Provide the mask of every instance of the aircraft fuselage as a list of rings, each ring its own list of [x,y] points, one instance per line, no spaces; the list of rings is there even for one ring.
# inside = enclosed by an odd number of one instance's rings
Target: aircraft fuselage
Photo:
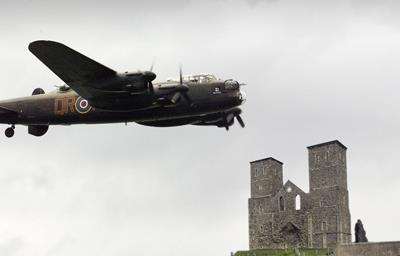
[[[213,84],[197,84],[189,86],[188,95],[192,101],[191,106],[182,99],[177,104],[157,103],[155,96],[159,98],[163,97],[162,93],[157,93],[161,86],[155,83],[154,87],[156,93],[147,95],[139,94],[136,96],[138,100],[142,100],[146,98],[150,101],[155,103],[149,106],[138,109],[126,111],[115,111],[105,110],[91,106],[88,101],[79,96],[76,92],[71,89],[64,92],[59,91],[2,101],[0,101],[0,106],[19,114],[12,116],[4,115],[0,115],[0,123],[30,125],[59,125],[82,124],[112,123],[115,122],[151,122],[171,120],[200,116],[232,110],[243,102],[243,96],[240,90],[225,91],[222,87],[222,83],[215,83]],[[131,96],[130,100],[135,101],[135,96]],[[175,126],[172,121],[171,126]]]

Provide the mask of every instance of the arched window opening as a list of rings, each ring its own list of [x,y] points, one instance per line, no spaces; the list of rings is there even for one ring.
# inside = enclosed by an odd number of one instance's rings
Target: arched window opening
[[[279,205],[280,211],[284,211],[285,210],[284,203],[284,198],[281,196],[279,199]]]
[[[327,222],[325,221],[324,220],[321,224],[321,231],[326,231]]]
[[[300,195],[297,195],[295,199],[295,209],[297,210],[301,210],[301,199]]]

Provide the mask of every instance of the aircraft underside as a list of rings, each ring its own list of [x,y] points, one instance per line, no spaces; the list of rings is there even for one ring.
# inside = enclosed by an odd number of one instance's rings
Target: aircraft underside
[[[122,123],[135,122],[142,125],[157,127],[169,127],[187,125],[214,125],[220,127],[224,127],[228,129],[233,123],[233,118],[238,117],[241,112],[240,108],[236,107],[235,104],[228,104],[216,111],[213,105],[189,109],[184,105],[180,107],[175,106],[171,107],[158,108],[150,108],[145,110],[131,111],[108,111],[92,108],[87,112],[83,109],[76,109],[64,110],[65,113],[61,114],[55,111],[55,115],[49,115],[45,113],[38,112],[32,113],[25,109],[20,110],[21,113],[17,115],[10,115],[10,112],[5,112],[0,103],[0,123],[11,124],[13,125],[5,131],[7,137],[13,136],[15,125],[27,125],[29,134],[36,136],[42,136],[47,132],[50,125],[64,125],[87,124]],[[34,107],[28,107],[28,109],[34,109]]]

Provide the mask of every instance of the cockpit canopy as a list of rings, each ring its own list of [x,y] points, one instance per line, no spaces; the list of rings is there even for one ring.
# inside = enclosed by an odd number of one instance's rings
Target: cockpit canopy
[[[59,92],[66,92],[70,90],[71,88],[66,84],[59,86],[55,86],[57,87]]]
[[[219,79],[214,75],[210,74],[201,74],[197,75],[191,75],[183,76],[183,82],[200,83],[208,83],[216,81],[217,81],[221,80]],[[169,78],[168,77],[167,82],[179,82],[179,77],[178,79],[174,78]]]

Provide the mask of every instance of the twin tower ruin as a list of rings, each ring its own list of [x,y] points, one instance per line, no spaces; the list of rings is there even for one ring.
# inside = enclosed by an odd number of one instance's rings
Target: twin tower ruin
[[[292,247],[325,248],[331,248],[344,243],[351,243],[351,223],[347,184],[346,147],[337,140],[308,147],[309,169],[309,177],[310,191],[306,193],[289,180],[283,185],[283,163],[273,158],[268,158],[254,161],[250,163],[251,168],[251,197],[248,202],[249,216],[249,241],[250,249],[267,248],[278,249]]]

